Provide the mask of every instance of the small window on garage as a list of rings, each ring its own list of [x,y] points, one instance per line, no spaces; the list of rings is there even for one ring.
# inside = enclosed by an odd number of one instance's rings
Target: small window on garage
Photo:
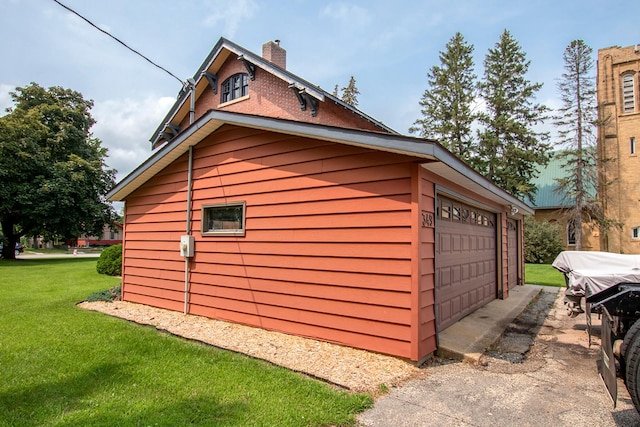
[[[443,203],[441,204],[440,217],[442,219],[450,219],[451,217],[451,209],[452,209],[451,205],[450,205]]]
[[[245,236],[245,215],[246,207],[245,202],[234,202],[236,203],[214,204],[202,205],[202,234],[208,236]]]
[[[465,223],[469,223],[470,212],[469,209],[465,208],[463,208],[462,211],[462,219]]]
[[[461,208],[457,206],[453,206],[453,220],[457,222],[459,222],[461,218]]]
[[[478,220],[478,213],[475,211],[471,211],[470,216],[470,220],[471,224],[477,224]]]
[[[635,240],[640,240],[640,227],[636,227],[632,228],[632,239]]]

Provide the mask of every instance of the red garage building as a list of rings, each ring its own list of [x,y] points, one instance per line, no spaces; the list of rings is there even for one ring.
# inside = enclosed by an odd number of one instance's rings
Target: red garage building
[[[193,89],[184,90],[152,138],[155,153],[110,191],[109,199],[126,202],[122,299],[319,339],[420,361],[437,349],[437,333],[495,298],[507,298],[509,288],[523,282],[522,215],[534,213],[531,208],[482,177],[434,141],[403,136],[286,70],[286,53],[277,43],[268,42],[261,57],[227,40],[221,38],[194,76]]]

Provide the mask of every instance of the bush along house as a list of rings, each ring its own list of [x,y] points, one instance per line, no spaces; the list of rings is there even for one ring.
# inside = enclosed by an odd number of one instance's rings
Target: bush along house
[[[438,348],[438,333],[468,314],[497,298],[508,298],[509,289],[523,282],[522,218],[533,210],[471,169],[435,141],[404,136],[286,70],[286,52],[277,41],[265,43],[261,57],[225,39],[219,40],[151,138],[154,153],[109,192],[110,201],[125,201],[122,294],[124,300],[332,342],[421,362]]]

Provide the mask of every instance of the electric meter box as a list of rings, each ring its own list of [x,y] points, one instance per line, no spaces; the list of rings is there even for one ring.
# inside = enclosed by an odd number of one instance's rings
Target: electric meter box
[[[194,257],[194,235],[182,235],[180,239],[180,255],[184,257]]]

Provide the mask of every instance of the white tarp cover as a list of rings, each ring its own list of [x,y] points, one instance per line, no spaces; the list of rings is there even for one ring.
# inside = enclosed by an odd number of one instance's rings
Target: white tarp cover
[[[640,283],[640,255],[632,255],[603,252],[571,251],[562,251],[551,265],[568,276],[568,289],[576,296],[592,295],[616,284],[625,282]]]

